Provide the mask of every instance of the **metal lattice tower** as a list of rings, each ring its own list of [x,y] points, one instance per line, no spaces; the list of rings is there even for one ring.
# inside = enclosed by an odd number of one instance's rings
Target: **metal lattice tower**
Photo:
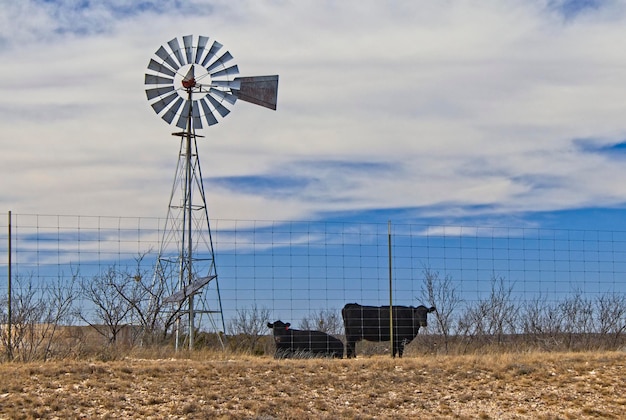
[[[149,63],[145,79],[147,97],[156,113],[169,124],[174,124],[182,130],[171,134],[180,137],[178,161],[156,267],[154,288],[160,291],[162,303],[171,307],[170,315],[176,319],[176,349],[181,337],[185,335],[189,349],[193,349],[195,333],[206,316],[214,332],[225,331],[225,326],[211,231],[198,150],[197,139],[203,137],[195,131],[217,123],[230,112],[230,108],[239,99],[275,110],[277,101],[278,76],[234,77],[240,74],[237,65],[231,65],[232,56],[228,51],[224,52],[220,43],[207,37],[182,36],[183,47],[177,37],[159,48]]]

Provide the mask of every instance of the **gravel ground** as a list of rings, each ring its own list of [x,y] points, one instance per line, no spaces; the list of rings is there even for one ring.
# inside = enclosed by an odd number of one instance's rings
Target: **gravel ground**
[[[203,360],[173,359],[152,360],[131,359],[109,362],[72,361],[0,365],[0,419],[36,418],[106,418],[299,419],[401,419],[422,416],[439,419],[539,419],[626,418],[626,354],[621,352],[604,353],[541,353],[470,356],[431,356],[396,359],[381,356],[342,360],[276,360],[266,357],[226,356]]]

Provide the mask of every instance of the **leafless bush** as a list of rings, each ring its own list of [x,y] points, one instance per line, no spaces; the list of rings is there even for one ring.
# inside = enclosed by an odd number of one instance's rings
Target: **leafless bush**
[[[12,357],[12,350],[9,346],[11,340],[9,340],[8,321],[9,318],[8,313],[8,295],[0,298],[0,342],[4,350],[4,354],[0,354],[0,362],[5,357],[10,360]]]
[[[76,313],[79,319],[91,326],[111,344],[119,344],[119,335],[121,331],[125,330],[124,344],[132,346],[137,344],[146,345],[165,343],[168,330],[172,327],[180,315],[181,302],[168,304],[164,302],[166,292],[164,284],[147,270],[142,268],[142,261],[146,254],[141,254],[136,257],[136,268],[119,268],[113,264],[100,274],[89,278],[80,278],[79,287],[81,296],[90,305],[78,309]]]
[[[544,350],[575,350],[614,349],[620,346],[623,333],[626,328],[626,296],[618,293],[605,293],[594,299],[588,298],[583,292],[578,290],[560,302],[548,302],[546,298],[539,297],[526,303],[523,307],[521,318],[522,322],[522,330],[527,338],[537,344]]]
[[[607,339],[612,347],[618,346],[623,333],[626,329],[626,295],[617,293],[607,293],[598,297],[595,301],[595,310],[597,327],[597,331],[603,339]]]
[[[236,350],[245,350],[254,353],[265,352],[265,349],[261,350],[258,346],[263,336],[266,335],[268,330],[267,325],[271,312],[267,307],[258,308],[255,304],[247,309],[237,309],[235,318],[229,321],[228,325],[228,329],[231,335],[228,342],[231,347]]]
[[[130,323],[133,306],[126,300],[121,298],[121,293],[133,293],[129,290],[131,286],[128,280],[128,275],[114,266],[111,266],[104,272],[91,278],[81,278],[79,285],[81,296],[93,306],[88,309],[80,308],[76,313],[79,318],[108,340],[109,344],[115,344],[121,330]]]
[[[0,337],[4,346],[9,350],[9,354],[17,360],[28,361],[39,359],[46,360],[53,355],[53,350],[62,351],[62,349],[54,349],[53,345],[58,332],[62,324],[70,322],[72,305],[76,297],[74,285],[74,277],[68,282],[63,283],[59,280],[56,284],[35,286],[32,276],[24,277],[17,276],[14,280],[15,284],[12,295],[12,325],[11,344],[9,348],[8,336],[3,329]],[[7,316],[3,310],[2,324],[6,325],[8,321]]]
[[[536,345],[541,349],[545,350],[560,349],[562,345],[562,321],[563,315],[558,304],[549,302],[546,297],[539,296],[523,304],[520,313],[521,330],[527,339]]]
[[[135,270],[126,270],[118,273],[119,282],[113,282],[111,286],[123,301],[131,307],[130,316],[131,323],[140,325],[140,344],[147,345],[162,343],[166,340],[168,330],[173,326],[180,314],[180,303],[174,303],[175,308],[165,307],[170,304],[164,302],[166,291],[164,283],[146,269],[142,269],[142,261],[147,254],[139,254],[135,259],[136,265]]]
[[[343,335],[344,331],[343,320],[338,310],[332,309],[321,309],[318,311],[310,314],[304,317],[300,323],[300,328],[306,330],[314,330],[321,331],[328,334],[337,336],[338,335]]]
[[[449,352],[449,343],[454,323],[454,313],[461,303],[462,300],[452,279],[449,275],[440,278],[439,273],[426,268],[423,271],[424,279],[421,291],[421,297],[427,304],[427,306],[436,308],[435,317],[435,332],[443,337],[444,345],[444,352]]]
[[[461,317],[458,324],[458,330],[461,335],[464,336],[468,344],[478,339],[485,340],[492,344],[502,345],[507,334],[515,334],[518,317],[519,309],[512,300],[513,284],[507,284],[504,278],[494,276],[491,280],[491,290],[489,295],[486,299],[481,299],[469,305]]]
[[[594,331],[593,326],[593,306],[592,301],[585,297],[582,291],[578,291],[557,305],[562,317],[561,328],[565,340],[565,344],[568,349],[577,349],[588,348],[591,339],[591,335]]]

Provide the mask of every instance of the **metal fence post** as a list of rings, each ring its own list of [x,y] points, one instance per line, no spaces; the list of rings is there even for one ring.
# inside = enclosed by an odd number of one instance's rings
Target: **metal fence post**
[[[13,360],[12,359],[12,230],[11,223],[12,215],[10,210],[8,213],[8,292],[8,306],[7,310],[8,324],[7,349],[7,356],[9,361]]]
[[[389,262],[388,260],[389,272],[389,315],[390,325],[389,323],[390,331],[390,350],[392,358],[394,357],[394,351],[393,328],[393,321],[392,290],[392,256],[391,233],[391,222],[389,219],[388,224],[388,254]]]

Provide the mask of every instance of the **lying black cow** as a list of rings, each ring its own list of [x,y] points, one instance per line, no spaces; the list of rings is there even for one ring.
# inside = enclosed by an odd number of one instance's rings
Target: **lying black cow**
[[[374,341],[390,341],[390,315],[389,306],[363,306],[355,303],[345,304],[342,310],[346,337],[346,358],[356,357],[356,342],[361,340]],[[422,305],[417,307],[393,306],[393,357],[397,354],[402,357],[405,344],[411,342],[416,336],[420,327],[427,327],[427,314],[436,310],[435,307],[427,308]]]
[[[273,323],[267,323],[268,328],[273,329],[273,333],[276,346],[276,352],[275,354],[277,358],[289,357],[299,354],[310,354],[316,356],[320,356],[342,358],[344,349],[343,342],[332,336],[320,331],[290,329],[290,323],[284,323],[279,320]]]

